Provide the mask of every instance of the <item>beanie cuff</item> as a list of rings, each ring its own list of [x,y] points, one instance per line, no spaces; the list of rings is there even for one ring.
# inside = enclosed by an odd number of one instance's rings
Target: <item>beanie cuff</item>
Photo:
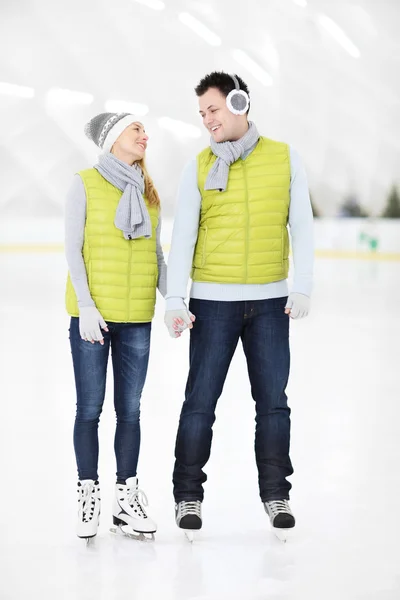
[[[133,115],[129,114],[124,117],[117,122],[114,126],[112,126],[105,138],[102,147],[103,152],[106,153],[110,152],[112,147],[117,139],[126,128],[133,123],[137,122],[137,117]]]

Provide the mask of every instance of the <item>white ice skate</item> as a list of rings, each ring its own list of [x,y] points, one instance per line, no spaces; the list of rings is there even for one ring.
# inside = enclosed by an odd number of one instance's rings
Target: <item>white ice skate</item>
[[[201,501],[182,501],[175,505],[175,518],[177,526],[183,530],[189,542],[194,542],[195,532],[201,529],[202,525],[201,508]]]
[[[86,539],[87,545],[92,538],[93,538],[97,535],[101,506],[99,481],[89,480],[79,480],[77,490],[79,495],[78,500],[78,511],[77,534],[79,538]]]
[[[287,534],[295,525],[295,519],[291,511],[288,500],[275,500],[273,501],[265,502],[263,503],[265,511],[269,516],[272,529],[277,538],[284,543],[287,541]]]
[[[126,484],[116,484],[113,511],[113,524],[116,526],[109,530],[113,533],[120,533],[131,538],[142,541],[153,541],[157,527],[154,521],[147,515],[144,507],[147,507],[148,501],[144,492],[138,488],[138,481],[136,477],[131,477],[126,480]]]

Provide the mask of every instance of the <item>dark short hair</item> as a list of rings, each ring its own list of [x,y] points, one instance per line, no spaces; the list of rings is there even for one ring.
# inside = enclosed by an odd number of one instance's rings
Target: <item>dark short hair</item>
[[[203,95],[211,88],[216,88],[226,97],[235,87],[234,81],[229,74],[222,72],[212,72],[204,77],[195,88],[195,92],[198,97]],[[249,95],[249,90],[247,84],[236,74],[234,74],[239,83],[240,89],[244,91]]]

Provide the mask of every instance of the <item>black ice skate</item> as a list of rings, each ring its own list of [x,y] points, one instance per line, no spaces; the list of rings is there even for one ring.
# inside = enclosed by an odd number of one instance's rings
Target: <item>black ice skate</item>
[[[285,543],[287,539],[286,533],[295,526],[295,519],[291,511],[288,500],[275,500],[263,503],[265,511],[268,514],[273,531],[278,538]]]
[[[194,532],[200,530],[202,526],[201,507],[201,501],[182,501],[175,505],[175,517],[176,523],[179,528],[183,529],[187,538],[192,543],[194,539]]]

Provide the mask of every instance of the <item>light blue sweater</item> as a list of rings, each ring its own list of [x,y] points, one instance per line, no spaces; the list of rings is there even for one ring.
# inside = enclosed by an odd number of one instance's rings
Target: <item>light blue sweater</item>
[[[179,186],[177,207],[173,230],[171,248],[168,261],[166,309],[170,310],[183,308],[187,292],[195,245],[197,240],[201,202],[201,196],[197,182],[197,164],[194,158],[184,169]],[[294,279],[291,291],[310,296],[312,287],[314,251],[313,238],[313,217],[305,171],[298,153],[290,147],[291,182],[290,190],[289,225],[291,238],[294,267]],[[288,296],[288,280],[283,280],[266,284],[227,284],[192,282],[190,297],[209,300],[233,301],[256,300]],[[252,151],[255,146],[243,157],[246,158]]]

